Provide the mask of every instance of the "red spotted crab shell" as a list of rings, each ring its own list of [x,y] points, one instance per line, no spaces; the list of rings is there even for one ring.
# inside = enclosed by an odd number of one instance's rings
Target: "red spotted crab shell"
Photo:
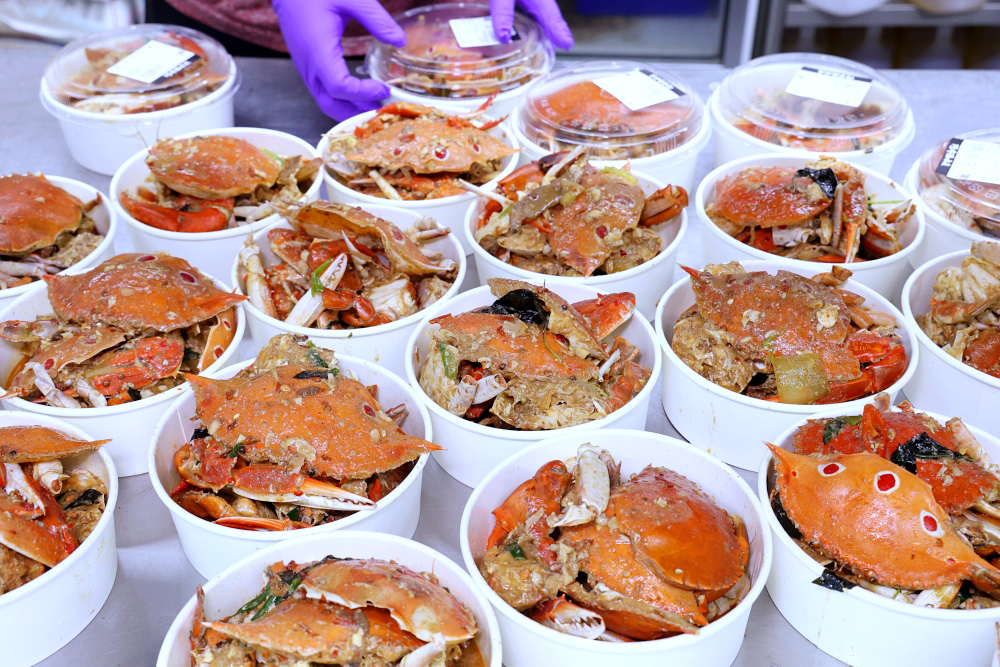
[[[182,139],[161,139],[149,151],[146,162],[155,177],[176,192],[205,199],[219,199],[251,193],[258,186],[269,187],[274,184],[282,168],[281,161],[264,153],[261,149],[245,140],[233,137],[213,135],[204,137],[199,136]]]

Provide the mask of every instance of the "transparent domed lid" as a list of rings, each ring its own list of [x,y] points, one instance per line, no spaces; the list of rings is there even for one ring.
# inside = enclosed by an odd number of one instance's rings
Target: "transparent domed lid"
[[[494,35],[488,4],[459,2],[418,7],[394,16],[407,35],[407,43],[402,49],[376,41],[368,54],[368,69],[373,78],[414,93],[443,98],[475,98],[515,89],[550,70],[554,59],[552,45],[536,21],[520,13],[514,13],[514,35],[508,44],[500,44]]]
[[[47,67],[42,84],[56,100],[65,105],[84,111],[116,114],[155,111],[188,103],[218,88],[229,78],[236,75],[233,59],[217,41],[202,33],[185,27],[154,24],[141,24],[94,34],[68,44],[57,53]]]
[[[965,133],[941,142],[922,156],[918,167],[917,192],[926,204],[955,224],[988,236],[1000,238],[1000,127]]]
[[[786,53],[757,58],[733,70],[722,82],[718,90],[719,110],[724,118],[741,131],[769,143],[811,151],[832,152],[870,149],[886,142],[900,133],[908,114],[908,106],[897,86],[872,68],[844,58],[812,53]]]
[[[703,106],[699,97],[687,83],[658,66],[634,62],[603,61],[586,63],[555,71],[535,82],[526,93],[519,107],[518,127],[526,138],[543,149],[555,152],[580,145],[586,146],[593,157],[609,159],[624,159],[651,156],[680,147],[697,133],[704,119]]]

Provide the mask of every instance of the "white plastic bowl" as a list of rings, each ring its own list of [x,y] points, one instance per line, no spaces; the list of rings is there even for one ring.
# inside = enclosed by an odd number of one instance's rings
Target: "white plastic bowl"
[[[707,214],[706,205],[715,200],[716,183],[728,175],[752,166],[788,166],[801,167],[814,158],[802,156],[762,154],[739,159],[716,168],[701,182],[692,202],[700,225],[706,230],[704,235],[706,263],[723,263],[733,260],[766,260],[779,262],[788,270],[818,272],[828,270],[831,265],[827,263],[786,258],[757,249],[732,237],[716,225]],[[896,302],[903,283],[911,270],[907,259],[920,248],[924,240],[925,226],[923,213],[919,207],[900,238],[902,250],[888,257],[869,261],[840,264],[853,272],[853,279]],[[915,199],[912,194],[882,174],[860,165],[853,165],[866,176],[865,190],[877,200],[898,200]]]
[[[316,339],[329,341],[329,347],[337,352],[373,361],[396,374],[403,375],[404,369],[401,352],[417,323],[428,313],[423,310],[391,323],[370,327],[346,330],[331,330],[290,325],[264,314],[247,300],[245,305],[250,333],[256,346],[261,347],[274,336],[284,333],[302,334]],[[468,260],[454,232],[423,245],[428,253],[438,252],[458,265],[458,273],[452,287],[431,307],[435,307],[458,294],[465,278]],[[422,216],[414,212],[391,207],[365,204],[363,208],[368,212],[390,221],[402,229],[408,228]],[[264,266],[272,266],[282,261],[273,253],[266,234],[274,228],[292,228],[288,222],[281,222],[259,231],[253,236],[260,249]],[[238,254],[233,261],[230,271],[230,279],[239,293],[246,294],[245,281],[239,278],[239,259]]]
[[[895,601],[857,586],[839,593],[812,583],[825,569],[800,548],[787,534],[770,508],[768,479],[772,466],[772,455],[768,451],[760,465],[757,478],[759,495],[766,523],[773,535],[774,564],[767,582],[768,593],[781,614],[798,632],[824,652],[855,667],[884,667],[888,665],[906,665],[910,667],[938,667],[942,665],[988,665],[995,654],[997,642],[995,625],[1000,619],[1000,608],[977,610],[949,610],[919,607]],[[971,430],[993,460],[1000,461],[1000,440],[969,424]],[[804,420],[798,420],[777,437],[773,443],[792,450],[792,436]],[[843,406],[810,416],[814,418],[859,414],[861,409]],[[950,416],[927,412],[943,424]]]
[[[673,280],[677,253],[688,227],[687,209],[682,211],[680,218],[658,227],[657,233],[663,241],[663,249],[654,259],[637,267],[616,274],[584,277],[545,276],[501,261],[483,249],[474,236],[476,226],[486,201],[481,197],[468,208],[463,228],[465,243],[471,247],[475,258],[479,284],[484,286],[489,278],[511,278],[519,280],[531,280],[544,279],[547,285],[580,284],[609,292],[630,291],[635,294],[638,312],[649,321],[653,316],[657,300]],[[636,172],[632,172],[647,195],[663,187],[662,183],[655,178]]]
[[[203,585],[206,617],[214,620],[230,615],[259,592],[263,584],[263,570],[274,562],[304,562],[321,559],[329,555],[344,558],[374,558],[394,561],[416,571],[433,573],[440,583],[468,607],[475,616],[479,630],[477,641],[485,667],[501,667],[501,639],[496,619],[487,602],[461,567],[443,555],[426,546],[397,536],[350,530],[308,536],[281,542],[247,556],[213,577]],[[156,663],[156,667],[190,667],[190,637],[196,600],[193,594],[170,626],[162,643]]]
[[[174,453],[190,440],[198,423],[195,417],[196,401],[192,390],[186,387],[184,392],[159,421],[153,432],[148,452],[149,478],[160,500],[169,510],[185,555],[197,571],[207,578],[213,577],[235,561],[272,544],[307,535],[329,535],[343,529],[354,528],[411,537],[419,520],[422,477],[428,455],[421,455],[403,482],[378,503],[375,510],[357,512],[350,516],[324,525],[290,531],[249,531],[221,526],[199,518],[184,509],[170,498],[170,492],[181,481],[173,462]],[[354,371],[364,385],[378,384],[379,405],[389,407],[405,403],[410,412],[402,428],[411,435],[432,441],[432,429],[427,410],[421,405],[414,389],[408,387],[400,377],[368,361],[337,354],[338,363],[342,372]],[[209,375],[214,378],[226,380],[253,362],[248,361],[227,367]],[[316,339],[318,345],[329,348],[328,341]]]
[[[433,217],[440,225],[450,229],[462,245],[466,256],[473,251],[466,244],[461,228],[467,207],[478,197],[472,192],[440,198],[415,201],[395,201],[356,192],[337,181],[324,166],[323,172],[328,200],[367,208],[368,205],[386,205],[413,212],[421,216]],[[316,147],[319,156],[326,156],[330,135],[347,132],[375,117],[377,111],[370,111],[352,117],[340,123],[327,132]],[[502,169],[496,177],[482,187],[493,187],[497,182],[515,169],[518,163],[518,153],[504,157],[501,163]],[[513,148],[517,149],[521,146],[513,139],[505,124],[500,124],[487,132]],[[453,105],[432,105],[436,108],[450,114],[462,114],[469,110]],[[488,121],[491,116],[481,116],[479,120]]]
[[[920,158],[909,169],[904,180],[904,189],[913,194],[919,211],[924,214],[926,232],[924,241],[910,257],[910,264],[915,269],[931,260],[959,250],[968,250],[974,241],[995,240],[985,235],[954,223],[925,202],[919,191],[917,175],[922,158]]]
[[[45,174],[45,178],[51,183],[80,199],[84,204],[97,199],[101,200],[88,214],[94,221],[96,229],[105,237],[91,253],[72,266],[61,272],[66,274],[84,271],[114,256],[114,237],[118,229],[117,219],[112,213],[108,204],[107,196],[88,184],[73,179]],[[28,284],[8,289],[0,290],[0,306],[9,305],[15,299],[30,291],[39,289],[44,285],[44,281],[36,280]]]
[[[233,74],[219,88],[202,98],[173,108],[152,112],[118,115],[81,111],[60,103],[52,95],[43,81],[39,93],[42,106],[57,119],[73,159],[86,168],[101,174],[112,175],[133,154],[153,144],[160,138],[200,132],[215,128],[232,127],[234,120],[234,96],[241,83],[241,75],[233,62],[230,67]]]
[[[442,102],[451,107],[461,108],[466,113],[477,110],[487,101],[489,97],[463,98],[444,98],[422,95],[409,91],[404,90],[394,85],[388,85],[390,93],[387,103],[403,102],[428,106],[437,106]],[[493,117],[509,116],[514,112],[519,103],[520,99],[533,79],[517,88],[499,92],[490,104],[488,111]],[[546,74],[548,70],[540,73],[537,78]]]
[[[821,154],[781,146],[759,139],[739,130],[720,113],[717,90],[711,94],[707,103],[708,112],[716,134],[714,161],[716,167],[732,161],[753,155],[766,153],[782,155],[808,156],[813,160]],[[897,135],[884,143],[869,150],[839,151],[831,154],[837,158],[888,176],[898,154],[907,148],[915,136],[916,128],[912,110],[908,110],[907,115],[902,127]]]
[[[113,587],[118,565],[113,514],[118,500],[118,481],[115,466],[107,452],[97,451],[66,459],[67,468],[85,468],[103,481],[108,491],[105,510],[89,536],[74,552],[58,565],[27,584],[0,596],[0,626],[4,640],[4,664],[8,667],[25,667],[44,660],[75,638],[101,610]],[[90,434],[62,420],[42,415],[32,415],[21,412],[3,411],[0,415],[0,426],[35,425],[53,428],[75,438],[89,440],[107,438],[108,432],[96,429]]]
[[[673,285],[660,300],[654,320],[658,340],[664,355],[661,396],[664,412],[676,430],[696,446],[705,449],[729,464],[747,470],[756,469],[766,450],[763,442],[793,423],[827,409],[827,405],[800,405],[766,401],[745,396],[716,385],[687,366],[672,349],[673,330],[678,317],[696,301],[689,276]],[[898,332],[910,363],[902,376],[885,390],[893,399],[916,372],[918,356],[915,334],[901,312],[886,299],[869,288],[850,279],[843,288],[864,297],[866,306],[894,315],[899,325]],[[808,277],[823,272],[819,270],[804,271],[793,269],[777,261],[741,261],[743,267],[747,272],[765,270],[772,274],[782,268]],[[836,404],[842,410],[860,412],[863,405],[874,400],[872,396]]]
[[[136,252],[165,252],[184,259],[200,270],[215,275],[226,275],[231,265],[231,258],[240,250],[246,237],[274,223],[272,216],[253,223],[219,231],[194,233],[162,230],[140,222],[128,214],[120,202],[122,192],[134,193],[139,186],[146,184],[151,173],[145,161],[148,154],[148,149],[142,149],[130,157],[113,176],[110,187],[115,214],[123,221]],[[280,155],[301,155],[308,159],[318,158],[315,148],[297,137],[283,132],[259,128],[232,128],[188,133],[174,136],[178,139],[190,137],[215,135],[239,138]],[[313,182],[300,201],[310,202],[318,200],[322,184],[321,174],[317,173]]]
[[[762,511],[749,486],[739,475],[713,457],[682,441],[660,434],[618,429],[602,429],[583,434],[561,435],[545,439],[515,454],[495,467],[477,486],[467,502],[461,522],[460,543],[465,564],[475,584],[496,610],[506,650],[504,656],[506,667],[527,667],[539,664],[538,656],[559,656],[558,663],[578,667],[603,667],[607,665],[628,665],[632,667],[727,667],[734,661],[742,643],[752,605],[761,593],[771,567],[771,537],[762,517]],[[621,463],[623,480],[650,464],[670,468],[698,484],[720,507],[744,519],[750,540],[749,573],[753,584],[745,599],[726,615],[703,628],[696,635],[680,635],[665,639],[627,643],[608,643],[569,636],[535,622],[508,605],[491,589],[479,571],[477,563],[483,556],[487,539],[495,522],[491,514],[521,482],[530,478],[541,465],[551,460],[572,458],[584,441],[605,448]]]
[[[913,330],[915,340],[919,342],[921,361],[905,389],[906,396],[917,405],[931,405],[943,413],[961,418],[978,425],[991,433],[1000,433],[1000,380],[967,365],[948,354],[928,337],[916,322],[915,315],[929,312],[934,283],[938,274],[947,267],[958,267],[969,254],[969,250],[961,250],[931,260],[915,270],[903,287],[902,306],[907,325]]]
[[[424,319],[415,329],[407,345],[405,353],[406,377],[427,409],[437,437],[446,449],[434,452],[434,457],[446,472],[467,486],[474,487],[501,461],[528,445],[557,434],[586,434],[607,426],[644,430],[653,388],[660,372],[661,358],[651,325],[643,318],[634,316],[612,334],[622,336],[641,350],[637,362],[652,371],[649,381],[629,403],[605,417],[583,424],[552,430],[521,431],[488,427],[455,416],[437,404],[419,387],[418,376],[424,365],[433,327],[429,322],[431,318],[447,314],[461,314],[493,303],[496,299],[487,286],[481,286],[460,294]],[[591,287],[566,284],[552,290],[570,303],[592,298],[605,293]],[[536,279],[528,282],[543,284],[542,280]]]
[[[668,184],[682,187],[691,194],[696,186],[695,174],[698,157],[711,138],[712,132],[711,123],[703,117],[701,126],[697,133],[679,147],[651,156],[617,160],[591,159],[595,166],[610,166],[621,167],[627,164],[637,173],[645,174]],[[543,147],[529,140],[520,129],[520,104],[514,110],[508,123],[513,136],[522,149],[520,163],[524,164],[541,158],[553,152],[549,147]]]
[[[177,386],[152,397],[120,405],[95,408],[71,409],[39,404],[17,397],[7,398],[5,408],[32,413],[32,417],[47,416],[60,419],[84,430],[113,440],[102,448],[115,462],[118,474],[123,478],[147,472],[146,444],[155,424],[182,392],[184,386]],[[36,317],[51,314],[53,310],[48,298],[48,290],[38,290],[29,293],[14,301],[0,315],[0,322],[11,320],[33,321]],[[206,369],[206,373],[223,368],[236,353],[242,340],[246,324],[243,308],[236,304],[237,325],[233,340],[220,357]],[[0,369],[4,369],[0,379],[4,384],[17,364],[24,358],[19,344],[0,340]],[[230,291],[224,283],[212,278],[217,288]]]

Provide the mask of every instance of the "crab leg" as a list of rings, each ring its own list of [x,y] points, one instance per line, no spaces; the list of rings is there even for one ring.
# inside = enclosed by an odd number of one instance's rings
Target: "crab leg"
[[[947,608],[958,593],[961,586],[960,584],[948,584],[935,588],[927,589],[919,593],[913,603],[916,606],[940,608]]]
[[[71,551],[66,546],[58,537],[34,521],[16,516],[6,511],[0,511],[0,544],[49,567],[53,567],[67,557]]]
[[[92,407],[107,407],[107,399],[98,391],[84,378],[79,378],[74,386],[79,396],[85,399],[90,403]]]
[[[436,632],[431,638],[430,642],[416,649],[408,654],[398,663],[398,667],[435,667],[444,663],[444,659],[446,654],[446,643],[442,634]]]
[[[408,414],[408,410],[405,404],[400,404],[394,407],[386,409],[386,413],[395,424],[401,427]]]
[[[260,248],[253,240],[252,236],[248,236],[243,247],[239,253],[239,261],[246,271],[246,287],[247,295],[251,303],[263,313],[270,317],[276,318],[277,314],[271,297],[266,275],[260,257]]]
[[[62,484],[63,480],[69,478],[64,473],[61,461],[57,460],[37,462],[32,465],[32,477],[44,488],[54,494],[60,493],[62,489]]]
[[[468,191],[494,201],[505,207],[512,203],[511,201],[499,193],[494,191],[487,190],[481,187],[477,186],[458,177],[456,180],[458,186]]]
[[[507,383],[504,377],[499,374],[484,377],[476,381],[476,391],[472,401],[474,404],[481,403],[496,397],[506,389]]]
[[[575,148],[571,150],[557,163],[548,170],[542,180],[542,185],[545,185],[553,181],[564,168],[571,164],[578,158],[585,153],[586,149],[582,144],[578,144]]]
[[[315,294],[309,289],[299,300],[285,321],[289,324],[306,327],[312,323],[324,309],[322,292]],[[348,254],[339,254],[320,277],[319,282],[325,290],[332,290],[336,288],[347,269]]]
[[[9,276],[14,276],[19,277],[28,276],[40,278],[56,272],[60,269],[53,267],[49,271],[45,265],[38,263],[7,261],[0,261],[0,271]]]
[[[308,527],[308,524],[286,520],[265,518],[261,517],[231,516],[218,519],[214,523],[221,526],[246,530],[269,531],[281,531],[294,529]]]
[[[34,507],[36,510],[32,516],[34,518],[44,513],[45,506],[43,500],[28,481],[23,469],[18,464],[4,463],[2,466],[4,470],[6,480],[3,491],[9,495],[15,492],[27,503]]]
[[[607,466],[600,456],[601,449],[589,443],[584,443],[578,450],[575,469],[573,469],[575,500],[572,493],[563,497],[562,512],[553,522],[552,527],[583,525],[591,521],[606,509],[610,498],[610,474]]]
[[[248,466],[235,471],[232,489],[238,495],[258,501],[292,503],[303,506],[329,510],[352,511],[375,508],[376,503],[365,497],[351,493],[337,486],[310,478],[300,473],[290,473],[280,466],[260,464]]]
[[[386,198],[392,200],[402,200],[402,198],[387,180],[376,170],[373,169],[369,171],[369,176],[375,183]]]
[[[602,363],[598,371],[598,379],[603,380],[605,375],[614,363],[620,358],[621,354],[620,349],[615,349],[612,353],[609,358]]]
[[[531,618],[545,626],[566,634],[587,639],[598,639],[606,630],[604,619],[597,613],[579,606],[562,597],[558,597],[547,601],[538,606]]]
[[[42,365],[36,362],[29,362],[24,365],[25,370],[32,372],[34,376],[34,384],[42,393],[50,404],[57,407],[72,408],[79,408],[83,407],[77,401],[58,389]]]
[[[465,376],[457,385],[448,408],[449,413],[461,416],[471,407],[478,388],[476,381],[470,376]]]

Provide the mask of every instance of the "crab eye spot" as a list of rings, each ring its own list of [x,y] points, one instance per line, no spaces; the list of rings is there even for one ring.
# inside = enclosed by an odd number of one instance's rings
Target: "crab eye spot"
[[[375,412],[373,408],[369,405],[365,404],[363,409],[364,409],[365,414],[369,416],[369,417],[373,417],[375,416]]]
[[[151,261],[155,259],[155,257],[156,256],[147,254],[142,256],[138,258],[137,259],[136,261],[146,262],[147,261]]]
[[[214,350],[214,354],[217,359],[221,357],[224,352],[224,348],[220,346],[216,346]]]
[[[45,370],[50,370],[54,365],[54,359],[50,358],[45,361],[44,366]]]
[[[818,465],[818,470],[821,476],[827,477],[835,475],[844,470],[846,468],[842,464],[834,462]]]
[[[224,320],[223,319],[222,324],[225,329],[230,330],[232,329],[232,325],[230,321],[228,320]]]
[[[899,479],[897,475],[889,470],[876,474],[875,479],[875,485],[877,490],[881,493],[889,493],[895,490],[899,485]]]
[[[402,152],[403,152],[402,147],[396,146],[393,150],[393,154],[396,158],[397,157],[401,156]]]
[[[181,271],[180,275],[182,279],[190,283],[196,283],[196,278],[192,275],[186,272]]]
[[[925,532],[934,537],[940,537],[944,534],[944,530],[937,518],[925,510],[920,512],[920,519],[921,525]]]
[[[439,146],[434,149],[434,155],[437,159],[442,160],[446,158],[448,154],[447,148]]]
[[[481,147],[478,143],[474,143],[473,142],[472,147],[473,152],[477,154],[481,153]]]
[[[603,239],[607,235],[608,231],[607,227],[603,225],[599,225],[595,231],[598,237]]]
[[[399,241],[403,241],[404,239],[403,235],[399,230],[394,228],[392,231],[392,235],[395,240]]]

